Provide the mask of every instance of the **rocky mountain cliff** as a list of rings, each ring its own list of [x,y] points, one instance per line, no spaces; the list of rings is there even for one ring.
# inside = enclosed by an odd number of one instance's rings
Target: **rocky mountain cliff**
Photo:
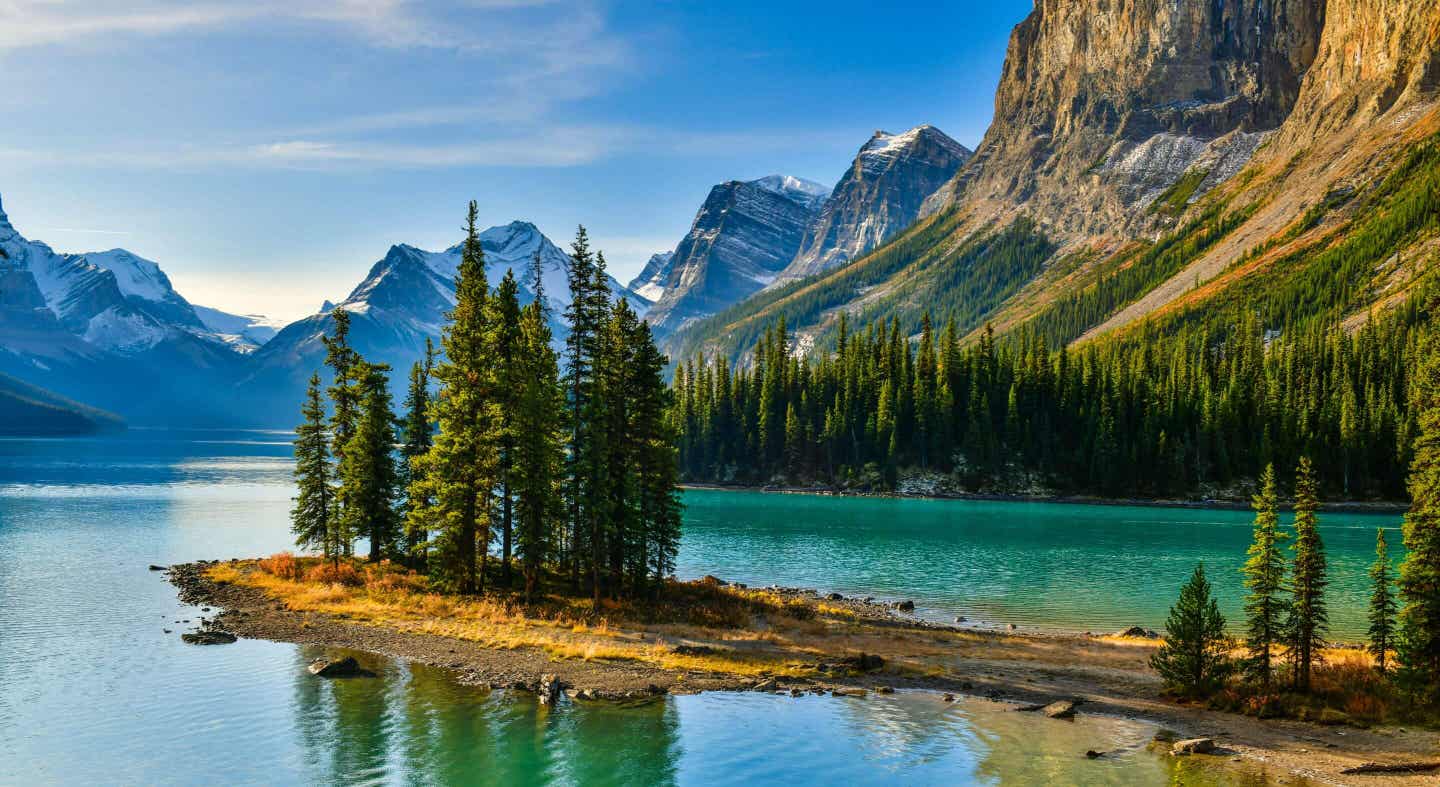
[[[931,125],[923,125],[897,135],[878,131],[860,150],[851,165],[824,204],[822,210],[805,233],[799,252],[771,286],[811,276],[840,266],[868,252],[914,222],[925,199],[946,183],[970,156],[972,152]]]
[[[997,94],[994,122],[973,157],[923,205],[921,221],[868,255],[802,286],[775,288],[728,312],[723,325],[699,322],[669,342],[672,352],[712,351],[736,355],[761,325],[784,315],[802,347],[830,333],[841,311],[858,319],[895,318],[913,328],[925,309],[953,315],[963,332],[993,321],[1001,331],[1032,323],[1053,341],[1099,336],[1155,314],[1256,297],[1306,276],[1337,291],[1324,307],[1359,316],[1372,305],[1397,303],[1434,259],[1430,225],[1393,210],[1396,199],[1424,202],[1430,169],[1422,146],[1438,132],[1440,0],[1041,0],[1013,32]],[[1365,228],[1376,217],[1409,222],[1387,230],[1388,253],[1374,262],[1349,254],[1343,283],[1324,249]]]
[[[1022,209],[1059,232],[1083,235],[1123,234],[1152,201],[1198,162],[1213,160],[1208,168],[1235,174],[1262,140],[1255,134],[1276,129],[1290,113],[1307,69],[1315,57],[1325,12],[1318,0],[1042,0],[1013,33],[997,93],[995,118],[973,161],[926,208],[930,211],[962,202],[984,221]]]
[[[688,321],[711,314],[739,301],[769,285],[797,254],[806,230],[818,214],[830,189],[810,181],[788,176],[775,175],[753,181],[731,181],[714,186],[696,216],[690,230],[676,248],[659,296],[647,316],[653,328],[671,332]]]

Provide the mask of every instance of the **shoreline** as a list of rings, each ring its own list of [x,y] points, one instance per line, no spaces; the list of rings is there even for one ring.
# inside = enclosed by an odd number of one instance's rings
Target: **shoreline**
[[[1185,737],[1212,737],[1226,753],[1213,759],[1220,764],[1234,762],[1325,784],[1432,785],[1434,774],[1345,777],[1340,771],[1369,762],[1434,761],[1440,738],[1433,732],[1390,727],[1375,728],[1337,727],[1290,720],[1266,720],[1172,702],[1160,696],[1158,678],[1145,666],[1155,641],[1109,636],[975,630],[911,619],[880,603],[824,596],[812,590],[779,589],[782,598],[803,600],[836,613],[824,626],[836,630],[836,640],[822,639],[805,652],[815,662],[746,674],[670,667],[628,658],[559,658],[535,648],[495,648],[455,636],[406,630],[340,615],[296,610],[257,587],[213,581],[206,574],[222,562],[173,565],[166,575],[185,603],[218,609],[200,628],[250,638],[341,648],[452,670],[461,683],[488,689],[537,692],[544,676],[552,676],[575,701],[647,702],[664,695],[720,691],[759,691],[781,695],[824,694],[856,697],[902,689],[961,695],[1032,707],[1058,701],[1077,701],[1080,713],[1142,720]],[[679,636],[663,625],[622,633],[659,644],[703,641]],[[866,665],[866,653],[883,657],[883,666]],[[696,652],[709,652],[710,644],[686,644]]]
[[[988,493],[939,492],[927,493],[856,491],[825,487],[779,486],[686,482],[678,486],[685,490],[750,492],[825,497],[972,501],[981,502],[1029,503],[1209,510],[1251,510],[1251,503],[1243,500],[1198,500],[1139,498],[1111,498],[1077,495],[1035,495]],[[1321,503],[1321,512],[1369,514],[1404,514],[1409,508],[1409,503],[1394,501],[1366,501],[1352,500]]]

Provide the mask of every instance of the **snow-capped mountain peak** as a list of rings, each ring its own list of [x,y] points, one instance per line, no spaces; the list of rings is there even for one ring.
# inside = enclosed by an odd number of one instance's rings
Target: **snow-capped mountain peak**
[[[769,191],[801,201],[822,200],[830,194],[831,188],[821,184],[791,175],[774,174],[752,181],[752,184]]]

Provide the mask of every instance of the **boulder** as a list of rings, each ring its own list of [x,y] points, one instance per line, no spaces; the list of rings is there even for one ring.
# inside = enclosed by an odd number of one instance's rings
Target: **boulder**
[[[776,681],[772,679],[767,679],[756,683],[753,687],[754,690],[763,692],[774,691],[777,687]]]
[[[1085,752],[1085,756],[1089,759],[1097,759],[1103,757],[1104,753],[1092,749]]]
[[[967,622],[967,618],[964,616],[956,616],[954,620],[955,623],[960,624]]]
[[[148,570],[153,571],[166,571],[167,567],[161,565],[151,564],[148,566]]]
[[[1076,712],[1074,702],[1061,700],[1051,703],[1040,709],[1041,713],[1050,718],[1068,720],[1073,718]]]
[[[678,655],[698,656],[711,655],[717,652],[715,648],[703,645],[678,645],[673,648],[672,652]]]
[[[539,683],[537,692],[541,705],[552,705],[557,702],[561,692],[562,686],[560,681],[556,675],[551,673],[543,674]]]
[[[1171,751],[1173,755],[1180,756],[1196,754],[1206,754],[1213,753],[1216,749],[1216,745],[1213,739],[1207,738],[1194,738],[1177,741],[1173,744]]]
[[[321,677],[352,677],[367,674],[353,657],[346,657],[338,660],[315,659],[308,667],[308,671],[313,675]]]
[[[840,601],[844,600],[844,596],[841,594],[832,592],[826,596],[827,600],[834,601]]]
[[[894,694],[894,688],[890,686],[885,685],[875,687],[875,692],[879,694]]]
[[[956,699],[955,695],[949,693],[943,694],[942,700],[945,702],[954,702]]]
[[[885,662],[884,658],[877,654],[870,654],[862,653],[857,656],[844,658],[844,663],[848,666],[861,671],[874,671],[883,669]]]
[[[1159,634],[1153,630],[1146,629],[1139,626],[1133,626],[1117,632],[1115,636],[1135,638],[1156,639],[1160,638]]]
[[[188,644],[203,645],[230,644],[237,641],[237,637],[227,632],[216,630],[201,630],[194,632],[189,632],[182,634],[182,640]]]
[[[913,612],[915,609],[915,603],[911,600],[905,600],[896,603],[894,608],[902,612]]]

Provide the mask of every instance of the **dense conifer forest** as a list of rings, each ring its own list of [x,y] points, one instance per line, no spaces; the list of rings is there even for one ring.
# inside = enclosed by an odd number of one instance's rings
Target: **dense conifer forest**
[[[751,363],[735,366],[694,357],[677,368],[675,422],[684,477],[692,481],[755,484],[821,484],[869,490],[892,490],[903,475],[939,475],[953,489],[969,491],[1085,493],[1114,497],[1212,496],[1253,484],[1268,463],[1292,467],[1302,455],[1313,457],[1317,478],[1335,498],[1401,500],[1417,424],[1409,403],[1423,337],[1430,332],[1433,288],[1421,288],[1406,304],[1348,333],[1336,323],[1314,320],[1268,331],[1253,309],[1230,308],[1203,318],[1142,326],[1115,339],[1058,347],[1032,326],[1000,338],[987,329],[976,342],[964,344],[953,320],[936,327],[925,314],[918,335],[909,335],[894,319],[852,330],[842,316],[834,345],[799,356],[783,322],[775,325],[754,345]]]

